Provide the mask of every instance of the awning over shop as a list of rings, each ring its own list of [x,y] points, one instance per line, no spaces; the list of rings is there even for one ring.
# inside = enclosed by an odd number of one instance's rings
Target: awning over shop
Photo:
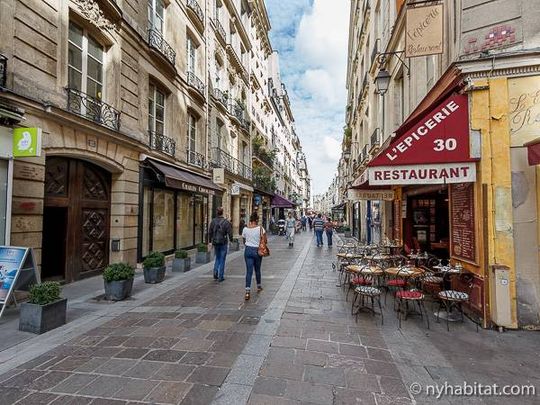
[[[448,97],[417,119],[415,124],[407,130],[394,138],[386,148],[368,164],[368,180],[370,185],[439,184],[471,182],[476,180],[476,158],[471,157],[471,152],[469,136],[468,103],[467,95],[452,94]]]
[[[343,211],[345,209],[346,203],[342,203],[340,204],[339,204],[331,208],[332,211]]]
[[[195,174],[174,166],[159,162],[153,159],[148,158],[146,161],[151,167],[161,174],[164,178],[165,185],[172,188],[197,192],[208,194],[215,194],[215,192],[222,192],[222,189],[208,178]]]
[[[539,165],[540,163],[540,137],[535,140],[527,143],[524,145],[527,147],[528,161],[529,165]]]
[[[297,205],[288,200],[284,197],[276,194],[272,197],[272,201],[271,203],[272,207],[279,208],[292,208],[296,206]]]

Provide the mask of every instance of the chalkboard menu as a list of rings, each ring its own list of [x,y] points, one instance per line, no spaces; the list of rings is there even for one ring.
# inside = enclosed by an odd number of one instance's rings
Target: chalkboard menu
[[[394,203],[393,210],[393,224],[394,228],[393,237],[396,240],[401,240],[401,221],[402,223],[401,214],[401,201],[399,200],[394,200],[393,205]]]
[[[475,222],[474,211],[475,207],[474,202],[474,183],[464,183],[460,184],[451,184],[451,252],[453,257],[460,258],[467,261],[476,262],[476,253]]]

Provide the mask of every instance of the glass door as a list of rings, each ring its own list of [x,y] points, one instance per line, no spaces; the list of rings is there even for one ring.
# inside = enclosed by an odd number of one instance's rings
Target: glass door
[[[204,243],[204,230],[205,226],[204,222],[203,197],[200,195],[195,195],[194,198],[194,234],[195,244]]]
[[[6,241],[5,235],[6,233],[7,211],[7,197],[8,175],[8,161],[6,160],[0,159],[0,245],[4,245]]]

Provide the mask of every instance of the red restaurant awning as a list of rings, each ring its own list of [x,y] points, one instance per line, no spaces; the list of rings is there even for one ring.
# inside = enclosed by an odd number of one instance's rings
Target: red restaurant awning
[[[527,143],[524,145],[527,147],[528,161],[529,165],[539,165],[540,163],[540,138],[539,138],[535,140]]]
[[[272,207],[281,208],[293,208],[296,204],[277,194],[272,197],[272,199],[271,203]]]
[[[426,111],[415,119],[415,124],[405,131],[398,129],[399,135],[394,138],[386,148],[368,164],[368,176],[370,185],[439,184],[466,182],[475,181],[475,172],[476,168],[474,163],[477,159],[471,157],[469,136],[468,95],[452,94],[432,108]]]

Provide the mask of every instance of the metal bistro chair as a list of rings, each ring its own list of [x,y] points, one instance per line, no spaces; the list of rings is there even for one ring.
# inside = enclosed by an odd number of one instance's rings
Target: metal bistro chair
[[[363,279],[370,284],[368,285],[359,285],[354,287],[354,292],[355,296],[352,301],[351,314],[355,314],[355,320],[358,321],[358,314],[363,310],[367,310],[375,316],[378,313],[375,310],[375,302],[376,300],[380,311],[378,312],[381,316],[381,324],[384,324],[384,317],[380,297],[382,293],[381,289],[373,286],[375,272],[372,271],[373,267],[369,265],[365,265],[361,271]],[[356,313],[354,311],[354,307],[358,300],[359,300]],[[371,306],[366,305],[367,300],[371,301]],[[368,272],[363,270],[365,269],[372,269]],[[379,269],[382,273],[382,269]]]
[[[438,295],[440,302],[439,309],[437,312],[437,321],[439,323],[440,311],[444,305],[446,313],[446,319],[447,331],[449,331],[449,322],[450,314],[453,309],[458,309],[461,315],[461,321],[464,322],[463,304],[470,302],[471,293],[474,283],[474,277],[470,274],[459,274],[458,277],[460,281],[460,284],[465,285],[463,291],[455,289],[445,290],[441,291]],[[478,330],[478,325],[475,321],[477,332]]]
[[[404,314],[404,319],[407,320],[408,316],[413,313],[408,305],[411,304],[412,308],[413,312],[414,310],[415,303],[418,308],[418,313],[423,320],[424,316],[427,322],[427,328],[430,329],[429,316],[427,312],[424,304],[425,300],[425,296],[423,292],[416,289],[407,290],[405,289],[396,292],[395,294],[395,298],[398,304],[397,312],[398,316],[398,326],[401,330],[402,314]]]
[[[348,301],[348,296],[351,289],[355,290],[354,289],[359,286],[370,286],[374,283],[372,277],[365,277],[362,273],[362,268],[368,265],[364,262],[360,262],[359,264],[347,266],[345,270],[346,274],[346,279],[348,287],[346,295],[346,301]]]

